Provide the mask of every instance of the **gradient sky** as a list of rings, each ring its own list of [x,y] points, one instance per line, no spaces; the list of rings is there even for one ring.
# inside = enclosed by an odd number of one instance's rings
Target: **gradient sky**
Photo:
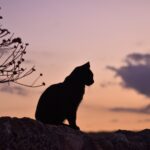
[[[51,84],[63,81],[66,76],[72,71],[74,67],[78,66],[90,61],[92,70],[94,74],[95,84],[90,87],[87,87],[84,99],[79,108],[77,121],[82,130],[90,131],[124,129],[137,130],[147,128],[150,126],[150,113],[145,109],[150,103],[150,97],[144,94],[142,94],[133,86],[124,87],[119,83],[123,83],[122,76],[115,77],[115,72],[107,68],[107,66],[112,66],[112,68],[117,68],[118,73],[125,64],[124,60],[130,54],[150,54],[150,8],[150,1],[146,0],[62,0],[10,0],[0,0],[1,6],[2,7],[1,14],[3,17],[2,23],[3,27],[7,28],[17,36],[21,37],[24,42],[28,42],[30,44],[27,50],[26,60],[31,61],[29,65],[36,65],[37,71],[33,76],[24,81],[30,83],[39,72],[42,72],[44,75],[42,79],[46,82],[46,87],[43,87],[35,89],[21,88],[18,95],[14,86],[13,91],[1,89],[0,102],[0,115],[23,117],[29,117],[34,118],[35,108],[41,93],[45,88]],[[135,74],[136,77],[140,74]]]

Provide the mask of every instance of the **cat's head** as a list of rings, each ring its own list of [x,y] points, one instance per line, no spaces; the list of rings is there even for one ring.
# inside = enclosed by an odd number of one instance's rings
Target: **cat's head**
[[[89,86],[93,84],[94,83],[93,74],[91,70],[90,69],[90,63],[88,62],[84,64],[75,68],[72,72],[66,79],[71,79],[69,80],[75,83]]]

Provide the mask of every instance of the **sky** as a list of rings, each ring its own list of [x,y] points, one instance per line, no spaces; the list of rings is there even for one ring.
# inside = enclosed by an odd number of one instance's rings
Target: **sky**
[[[26,83],[32,82],[37,75],[42,72],[44,76],[40,80],[46,82],[46,86],[38,88],[25,88],[12,84],[11,88],[1,84],[0,91],[0,116],[4,116],[29,117],[34,118],[35,109],[39,98],[44,89],[50,85],[55,83],[62,82],[67,75],[77,66],[79,66],[89,61],[93,72],[95,81],[94,85],[87,87],[83,100],[79,107],[77,117],[77,122],[81,129],[85,131],[108,131],[120,129],[139,130],[150,127],[150,81],[149,77],[150,73],[150,20],[149,16],[150,12],[150,1],[146,0],[58,0],[27,0],[0,0],[1,12],[3,19],[1,22],[2,27],[9,29],[17,37],[21,37],[23,41],[29,43],[27,50],[26,59],[28,61],[27,66],[31,66],[35,65],[37,69],[35,73],[23,81]]]

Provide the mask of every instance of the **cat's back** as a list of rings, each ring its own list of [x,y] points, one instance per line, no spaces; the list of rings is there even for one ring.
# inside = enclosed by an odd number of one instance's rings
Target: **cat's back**
[[[39,99],[36,110],[36,118],[40,118],[38,117],[42,115],[40,114],[45,114],[45,116],[47,112],[48,114],[48,112],[54,110],[51,108],[56,107],[56,104],[57,106],[60,100],[60,97],[63,86],[63,84],[61,83],[56,83],[58,84],[54,84],[48,87],[42,94]]]
[[[42,94],[40,98],[40,100],[44,100],[49,99],[55,97],[57,97],[62,93],[63,89],[63,83],[56,83],[58,84],[54,84],[48,87]]]

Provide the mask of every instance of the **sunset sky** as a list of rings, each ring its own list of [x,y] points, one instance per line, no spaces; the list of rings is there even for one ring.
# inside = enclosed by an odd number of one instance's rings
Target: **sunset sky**
[[[79,108],[78,113],[77,122],[81,129],[85,131],[95,131],[123,129],[138,130],[150,127],[150,0],[42,0],[0,0],[2,20],[1,23],[3,27],[8,29],[17,37],[21,37],[23,41],[29,43],[27,50],[27,54],[25,58],[27,61],[26,65],[31,67],[35,65],[37,69],[35,73],[22,82],[31,83],[41,71],[44,75],[39,82],[45,81],[47,86],[34,89],[32,88],[17,87],[18,85],[11,84],[11,89],[4,85],[0,85],[0,116],[4,116],[29,117],[34,118],[34,114],[37,102],[41,94],[45,88],[54,83],[62,82],[67,75],[76,67],[90,61],[92,72],[93,70],[95,83],[91,86],[86,88],[84,98]]]

